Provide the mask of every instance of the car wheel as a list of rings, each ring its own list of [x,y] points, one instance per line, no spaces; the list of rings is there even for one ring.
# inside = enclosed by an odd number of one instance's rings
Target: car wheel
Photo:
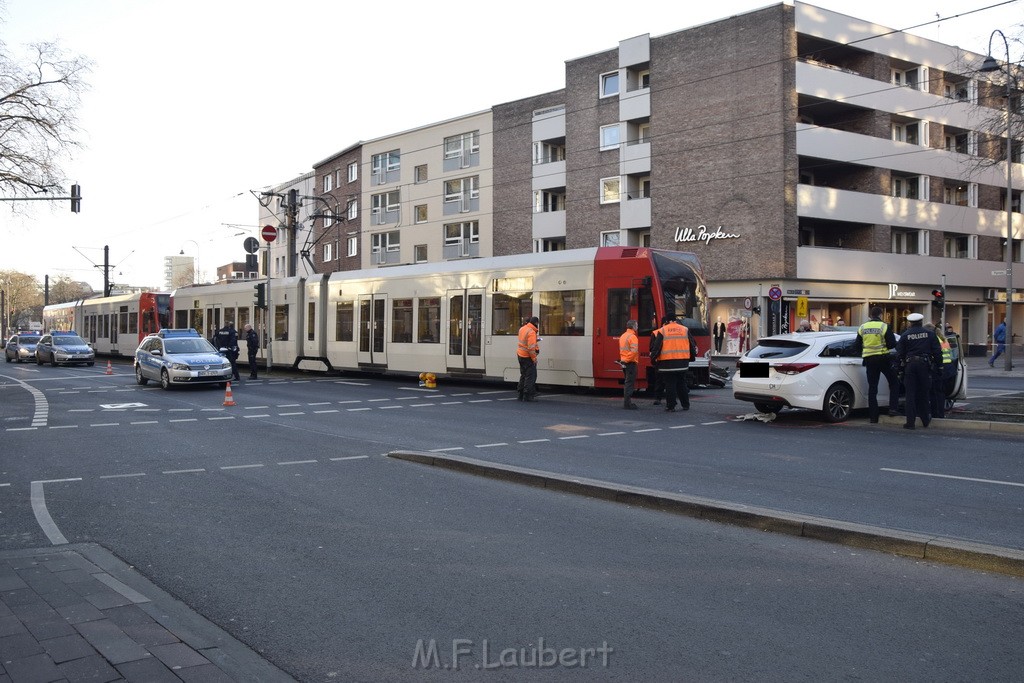
[[[950,398],[946,398],[944,403],[944,407],[947,411],[951,410],[954,406],[955,402],[955,399]]]
[[[160,379],[161,387],[166,390],[171,390],[171,382],[167,370],[163,369],[161,372]]]
[[[37,365],[42,366],[44,363],[40,356],[37,354],[35,358]],[[19,362],[21,362],[20,360],[19,358]]]
[[[847,385],[843,383],[836,383],[829,388],[825,395],[823,405],[823,410],[825,417],[828,422],[836,423],[844,421],[850,417],[854,402],[854,394],[851,388]]]
[[[146,386],[149,381],[143,374],[140,366],[136,366],[135,370],[136,380],[138,385],[142,386]]]
[[[11,361],[11,357],[7,354],[5,352],[5,361],[8,363],[12,362]]]
[[[783,406],[779,405],[779,404],[755,402],[754,405],[755,409],[762,413],[771,413],[778,414],[781,410]]]
[[[94,362],[87,362],[85,366],[92,367],[94,366]]]
[[[56,367],[58,366],[58,362],[56,361],[55,356],[54,354],[51,354],[50,362],[51,366]]]

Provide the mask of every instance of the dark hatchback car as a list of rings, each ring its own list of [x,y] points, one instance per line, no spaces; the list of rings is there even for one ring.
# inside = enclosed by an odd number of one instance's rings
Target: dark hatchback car
[[[49,334],[43,336],[36,345],[35,358],[37,364],[42,365],[47,362],[54,366],[83,364],[89,366],[93,366],[95,361],[95,352],[89,344],[73,331],[54,331]]]
[[[19,363],[34,359],[36,346],[40,339],[41,335],[36,333],[19,333],[13,335],[6,344],[4,350],[5,358],[6,362],[10,362],[15,361]]]

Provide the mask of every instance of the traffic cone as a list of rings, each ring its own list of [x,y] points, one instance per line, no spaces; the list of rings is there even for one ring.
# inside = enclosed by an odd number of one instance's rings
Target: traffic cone
[[[113,374],[112,364],[110,360],[108,358],[108,361],[105,373],[107,375],[113,375],[114,373]]]
[[[230,381],[226,383],[225,397],[223,404],[225,406],[237,406],[233,399]]]

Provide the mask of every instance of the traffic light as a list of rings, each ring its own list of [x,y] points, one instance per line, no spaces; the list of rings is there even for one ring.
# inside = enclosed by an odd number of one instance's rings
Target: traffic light
[[[254,298],[257,309],[266,309],[266,283],[260,283],[255,285],[254,286],[255,291]]]
[[[81,196],[80,185],[74,183],[71,187],[71,211],[74,213],[80,213]]]
[[[945,300],[944,288],[940,288],[932,290],[933,301],[932,303],[935,308],[940,309],[944,308]]]

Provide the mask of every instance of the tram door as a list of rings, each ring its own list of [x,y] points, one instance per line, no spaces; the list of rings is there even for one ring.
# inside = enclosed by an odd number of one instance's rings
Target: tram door
[[[206,325],[206,329],[197,328],[198,331],[205,336],[208,340],[212,341],[216,333],[222,326],[222,308],[219,306],[210,306],[206,308],[206,314],[205,319]]]
[[[483,336],[483,307],[484,295],[483,290],[448,290],[449,308],[448,312],[449,322],[447,364],[449,371],[484,370],[484,360],[482,352]]]
[[[385,339],[385,319],[387,295],[359,295],[359,343],[357,357],[358,363],[362,365],[368,364],[386,366],[387,362]]]

